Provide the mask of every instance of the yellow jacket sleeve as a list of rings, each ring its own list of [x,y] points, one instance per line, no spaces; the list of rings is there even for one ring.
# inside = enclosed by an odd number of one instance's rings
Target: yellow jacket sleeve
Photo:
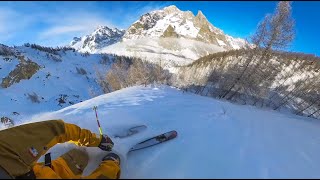
[[[101,140],[101,137],[94,133],[86,129],[82,129],[76,125],[67,123],[65,123],[65,132],[63,135],[59,136],[58,143],[69,142],[67,141],[72,142],[80,146],[95,147],[97,147],[99,144]]]
[[[33,170],[37,179],[63,179],[54,171],[53,170],[53,169],[47,166],[42,165],[38,164],[36,164],[33,168]]]
[[[88,130],[84,129],[72,124],[66,123],[62,120],[50,120],[48,121],[36,122],[18,126],[3,130],[0,131],[0,166],[8,172],[12,176],[17,176],[22,175],[30,171],[33,165],[37,162],[39,158],[43,155],[53,146],[58,143],[70,142],[74,142],[78,145],[89,146],[93,147],[98,146],[102,138],[93,133]]]

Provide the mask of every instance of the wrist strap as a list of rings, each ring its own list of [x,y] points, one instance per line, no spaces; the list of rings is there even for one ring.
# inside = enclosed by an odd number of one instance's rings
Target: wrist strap
[[[45,153],[45,166],[47,166],[51,168],[52,167],[51,162],[51,153],[47,153],[46,155]]]

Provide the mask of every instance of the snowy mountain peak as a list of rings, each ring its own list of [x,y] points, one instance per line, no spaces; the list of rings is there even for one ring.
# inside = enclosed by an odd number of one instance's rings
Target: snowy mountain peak
[[[93,32],[96,33],[105,34],[111,36],[112,36],[113,32],[114,33],[120,34],[124,32],[124,30],[120,30],[117,28],[110,28],[107,26],[100,26]]]
[[[70,44],[70,46],[82,52],[93,52],[97,49],[113,44],[119,41],[122,37],[125,32],[125,30],[121,30],[117,28],[110,28],[106,26],[99,26],[91,35],[87,35],[80,38],[76,37],[73,40]]]
[[[218,29],[214,27],[213,27],[202,12],[201,10],[198,10],[198,12],[194,19],[194,23],[197,24],[195,25],[199,27],[204,26],[210,26],[210,24],[213,28]]]
[[[70,46],[72,46],[76,44],[77,42],[81,41],[81,38],[77,37],[74,37],[72,42],[71,40]]]
[[[225,49],[237,49],[243,47],[245,41],[240,40],[232,38],[228,38],[223,32],[223,31],[213,26],[207,19],[200,9],[196,16],[190,11],[183,11],[179,10],[176,6],[172,5],[159,10],[154,11],[145,14],[141,16],[139,20],[138,20],[130,26],[124,35],[123,38],[124,41],[128,40],[155,37],[173,37],[191,39],[219,46]]]
[[[163,9],[167,14],[169,14],[177,12],[181,12],[180,8],[179,10],[175,5],[171,5],[166,7]]]
[[[201,18],[207,20],[205,16],[204,15],[201,10],[198,10],[198,12],[196,16],[196,17]]]
[[[156,61],[160,58],[165,60],[168,67],[173,64],[184,64],[189,63],[201,57],[212,53],[244,47],[248,43],[244,40],[239,38],[234,38],[226,34],[220,29],[211,24],[200,9],[196,15],[190,11],[183,11],[172,5],[158,10],[151,11],[140,16],[126,31],[115,28],[112,29],[105,26],[100,26],[90,35],[82,37],[80,41],[77,39],[72,42],[71,46],[81,52],[100,53],[108,53],[127,56],[132,56],[150,59],[150,61]]]

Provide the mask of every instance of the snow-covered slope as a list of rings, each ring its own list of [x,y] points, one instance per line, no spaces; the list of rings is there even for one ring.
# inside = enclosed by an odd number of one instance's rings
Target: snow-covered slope
[[[107,134],[112,135],[121,130],[134,125],[144,124],[148,126],[147,130],[128,138],[122,139],[112,139],[115,143],[114,150],[122,156],[122,178],[320,178],[320,157],[319,153],[320,147],[320,122],[316,120],[293,115],[283,114],[274,111],[260,110],[251,106],[242,106],[183,92],[171,87],[163,86],[159,87],[133,87],[124,89],[88,100],[68,107],[55,112],[44,113],[24,118],[20,123],[27,123],[49,119],[61,118],[68,122],[77,124],[94,132],[99,133],[92,107],[97,104],[99,118],[101,122],[103,132]],[[146,149],[126,154],[130,147],[136,143],[149,137],[173,129],[177,130],[178,136],[175,140]],[[94,147],[90,148],[82,148],[89,152],[90,160],[84,174],[88,174],[97,167],[101,159],[106,153]],[[75,146],[67,143],[58,145],[51,149],[53,159],[57,157]]]
[[[91,34],[80,38],[76,37],[75,36],[73,40],[70,44],[70,47],[72,47],[81,52],[95,52],[95,50],[111,45],[118,42],[122,37],[125,31],[126,30],[120,30],[116,28],[110,28],[106,26],[100,26]]]
[[[224,49],[216,45],[211,44],[189,39],[181,38],[176,38],[169,37],[165,38],[143,38],[139,39],[127,40],[124,42],[120,42],[106,47],[102,49],[97,51],[97,53],[107,53],[128,56],[137,57],[148,60],[150,62],[155,63],[159,63],[161,59],[163,68],[169,68],[175,65],[184,65],[188,64],[201,57],[209,54],[217,52],[224,51]]]
[[[109,66],[101,64],[102,55],[90,55],[86,56],[73,50],[64,51],[57,51],[57,55],[41,51],[30,47],[20,46],[20,47],[10,49],[20,55],[14,56],[0,56],[0,97],[1,101],[0,106],[0,117],[6,116],[15,120],[20,119],[22,115],[51,110],[55,110],[92,98],[92,96],[99,95],[103,93],[96,81],[96,69],[105,73]],[[36,65],[30,67],[22,67],[27,62],[31,63]],[[6,84],[4,78],[10,79]],[[24,74],[28,74],[28,77],[23,78]],[[22,66],[18,71],[14,71],[20,66]]]

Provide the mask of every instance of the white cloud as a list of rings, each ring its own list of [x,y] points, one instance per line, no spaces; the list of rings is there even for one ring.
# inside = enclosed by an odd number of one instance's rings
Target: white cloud
[[[0,42],[18,45],[17,42],[22,43],[27,42],[40,44],[48,46],[67,45],[75,36],[80,37],[92,33],[98,26],[103,25],[125,29],[127,28],[142,15],[153,10],[160,9],[170,4],[168,2],[164,2],[132,3],[129,9],[124,8],[119,1],[119,6],[115,6],[106,11],[97,10],[97,4],[93,3],[78,3],[74,4],[70,3],[59,3],[59,7],[54,3],[45,2],[39,3],[22,3],[8,3],[4,6],[0,7]]]
[[[69,34],[75,36],[81,36],[90,33],[96,28],[100,25],[114,26],[110,23],[110,22],[106,20],[98,14],[92,14],[94,13],[89,14],[88,12],[76,12],[71,13],[63,13],[57,14],[57,13],[53,16],[48,15],[47,20],[46,22],[49,24],[48,28],[43,31],[39,34],[39,39],[42,40],[54,37],[61,35],[67,35]]]
[[[105,25],[113,27],[113,24],[106,20],[108,17],[96,12],[91,12],[88,10],[78,8],[77,10],[63,8],[46,10],[45,5],[47,4],[42,4],[28,4],[29,9],[14,8],[7,6],[0,7],[0,43],[9,43],[18,45],[15,41],[21,42],[21,40],[30,42],[31,43],[36,43],[45,44],[49,46],[56,46],[57,44],[61,45],[62,42],[66,42],[66,38],[69,38],[67,42],[71,41],[73,36],[82,36],[91,32],[100,25]],[[15,7],[26,5],[26,4],[10,4]]]
[[[0,8],[0,41],[5,41],[13,37],[19,31],[27,26],[31,21],[30,17],[26,16],[24,16],[18,12],[17,12],[14,10],[7,8]]]
[[[40,35],[44,38],[46,38],[54,36],[61,34],[67,33],[74,32],[84,31],[86,28],[82,26],[77,25],[73,26],[64,25],[60,26],[53,27],[47,30]]]
[[[114,27],[126,29],[127,28],[142,15],[148,12],[162,8],[169,3],[154,3],[150,2],[150,3],[142,5],[138,5],[131,7],[130,11],[120,8],[114,9],[103,14],[98,12],[90,11],[83,9],[81,9],[76,12],[67,12],[62,9],[60,11],[56,12],[54,16],[51,14],[46,15],[46,21],[51,25],[47,29],[41,32],[38,37],[40,41],[51,42],[48,40],[53,37],[62,39],[62,41],[66,41],[61,36],[69,36],[70,38],[67,44],[72,40],[71,38],[76,36],[79,37],[92,33],[97,27],[101,25],[105,25],[109,27]],[[121,20],[120,22],[115,20],[117,17],[119,20],[119,16]],[[57,40],[55,38],[55,43]]]

